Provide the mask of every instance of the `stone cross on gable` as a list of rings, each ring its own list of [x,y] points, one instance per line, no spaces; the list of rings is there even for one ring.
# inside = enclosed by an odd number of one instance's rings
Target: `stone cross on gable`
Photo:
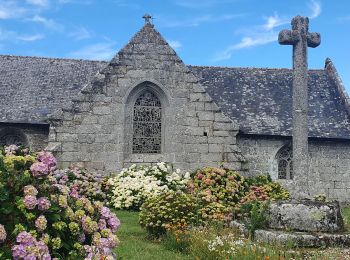
[[[293,45],[293,128],[292,132],[293,136],[293,170],[296,182],[304,192],[308,193],[308,175],[309,171],[308,146],[308,85],[307,87],[308,78],[307,47],[317,47],[320,43],[321,39],[319,33],[309,33],[308,30],[309,19],[306,17],[297,16],[292,19],[292,30],[282,30],[279,34],[279,43],[283,45]]]
[[[145,24],[151,24],[152,16],[150,14],[146,14],[141,18],[145,19]]]

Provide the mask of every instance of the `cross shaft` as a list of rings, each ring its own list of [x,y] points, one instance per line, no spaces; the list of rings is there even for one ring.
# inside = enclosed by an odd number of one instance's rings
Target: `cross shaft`
[[[308,194],[308,175],[309,171],[308,144],[308,85],[307,87],[308,77],[307,46],[314,48],[319,45],[321,40],[319,33],[309,33],[308,30],[309,19],[306,17],[297,16],[292,19],[292,30],[282,30],[279,34],[279,43],[283,45],[293,45],[293,127],[292,131],[293,141],[293,168],[295,180],[304,191]]]

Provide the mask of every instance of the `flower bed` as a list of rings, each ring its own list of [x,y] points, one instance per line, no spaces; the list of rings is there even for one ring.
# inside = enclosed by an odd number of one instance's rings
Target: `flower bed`
[[[30,154],[28,150],[12,145],[0,150],[0,258],[27,259],[94,259],[106,257],[114,258],[112,250],[118,243],[116,232],[120,224],[119,218],[100,202],[92,202],[81,194],[77,194],[64,183],[57,182],[55,177],[57,173],[55,157],[51,153],[45,152],[40,152],[36,154]]]

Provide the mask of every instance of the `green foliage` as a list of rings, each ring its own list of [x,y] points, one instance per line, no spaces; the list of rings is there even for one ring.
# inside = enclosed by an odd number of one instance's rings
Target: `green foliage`
[[[246,178],[245,181],[247,185],[247,187],[254,186],[262,186],[268,184],[272,182],[271,177],[268,175],[258,175],[258,176]]]
[[[253,202],[244,204],[242,207],[242,211],[246,213],[244,220],[244,223],[249,232],[249,236],[254,240],[254,236],[255,230],[260,229],[266,227],[267,221],[266,213],[267,213],[268,206],[268,202],[263,202],[255,201]]]
[[[191,225],[197,221],[197,217],[196,214],[197,210],[196,201],[191,195],[180,192],[168,192],[161,195],[157,197],[151,197],[142,205],[140,215],[139,222],[141,226],[145,228],[150,234],[157,237],[161,235],[166,233],[167,229],[171,228],[180,224],[186,226]]]

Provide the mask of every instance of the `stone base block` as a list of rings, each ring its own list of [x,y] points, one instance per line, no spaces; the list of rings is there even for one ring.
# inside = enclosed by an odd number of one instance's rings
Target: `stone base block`
[[[341,215],[339,203],[337,202],[328,202],[328,203],[306,200],[289,200],[287,201],[279,201],[270,204],[268,212],[268,228],[277,230],[296,231],[319,232],[339,232],[343,230],[343,220]]]
[[[350,247],[350,234],[339,234],[319,233],[311,234],[313,233],[297,232],[271,231],[270,230],[255,230],[255,241],[262,243],[266,243],[275,245],[279,245],[295,247]]]

